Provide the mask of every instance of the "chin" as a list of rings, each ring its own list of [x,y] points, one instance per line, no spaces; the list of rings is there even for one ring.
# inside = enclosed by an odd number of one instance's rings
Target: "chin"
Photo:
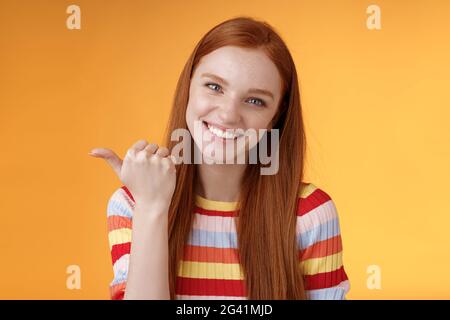
[[[214,161],[214,164],[245,164],[245,160],[246,161],[248,162],[249,158],[248,152],[245,152],[245,150],[238,150],[238,152],[231,157],[221,156],[220,155],[211,157],[208,150],[207,152],[202,152],[203,159],[207,159],[208,163]]]

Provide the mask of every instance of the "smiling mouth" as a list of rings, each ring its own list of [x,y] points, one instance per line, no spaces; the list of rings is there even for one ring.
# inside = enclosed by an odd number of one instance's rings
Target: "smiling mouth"
[[[232,129],[228,129],[225,131],[222,129],[208,123],[209,122],[203,121],[204,126],[215,136],[221,138],[221,139],[230,140],[236,139],[243,135],[243,134],[239,132],[237,131],[242,131],[240,130]]]

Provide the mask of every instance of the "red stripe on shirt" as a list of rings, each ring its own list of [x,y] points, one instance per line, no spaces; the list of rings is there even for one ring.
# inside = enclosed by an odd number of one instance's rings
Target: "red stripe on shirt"
[[[126,282],[124,282],[111,286],[110,287],[110,296],[112,300],[123,300],[124,298],[125,290],[126,286]]]
[[[126,186],[124,186],[120,187],[124,190],[131,199],[132,200],[134,201],[134,199],[131,193]]]
[[[318,207],[331,199],[329,195],[322,190],[318,188],[305,198],[298,198],[298,202],[297,216],[302,216],[314,209]]]
[[[220,248],[200,246],[185,245],[183,261],[209,262],[214,263],[239,263],[238,250],[234,248]]]
[[[299,250],[299,259],[304,260],[312,258],[319,258],[335,254],[342,251],[342,241],[340,235],[335,235],[337,236],[321,241],[317,242],[303,250]]]
[[[348,278],[346,274],[343,266],[336,270],[329,272],[320,273],[312,275],[308,275],[304,276],[305,280],[305,290],[311,290],[329,288],[337,285],[343,281],[347,280]]]
[[[234,211],[225,211],[209,210],[201,208],[197,206],[195,206],[194,211],[196,213],[209,216],[214,216],[229,217],[233,217],[238,215],[238,210]]]
[[[113,215],[108,217],[107,218],[108,231],[112,231],[118,229],[124,228],[128,228],[131,229],[132,227],[132,220],[128,217]]]
[[[132,242],[124,242],[126,243],[117,244],[113,245],[111,250],[112,264],[113,264],[124,255],[130,253],[131,243]]]

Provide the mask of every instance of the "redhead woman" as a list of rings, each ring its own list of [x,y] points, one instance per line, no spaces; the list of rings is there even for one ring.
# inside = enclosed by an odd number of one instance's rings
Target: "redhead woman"
[[[114,278],[110,284],[111,299],[345,299],[350,286],[343,264],[342,245],[338,215],[333,201],[327,193],[312,183],[303,181],[306,138],[303,123],[297,74],[292,57],[284,41],[269,24],[247,17],[238,17],[222,22],[206,33],[196,46],[181,72],[176,89],[164,147],[141,139],[130,147],[123,160],[112,150],[105,148],[92,149],[90,155],[107,160],[123,184],[109,198],[107,213],[110,246],[113,264]],[[263,136],[270,138],[271,149],[276,145],[276,152],[269,152],[272,160],[277,162],[276,172],[262,175],[263,161],[233,161],[252,150],[262,147]],[[177,143],[172,136],[178,129],[190,133],[183,154],[183,161],[174,153]],[[248,130],[264,133],[251,140],[241,133]],[[199,153],[203,161],[193,161],[192,151]],[[212,147],[220,152],[209,152]]]

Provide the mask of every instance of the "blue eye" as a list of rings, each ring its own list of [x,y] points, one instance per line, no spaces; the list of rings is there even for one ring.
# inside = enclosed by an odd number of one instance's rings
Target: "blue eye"
[[[253,100],[258,102],[256,103],[251,103],[254,104],[256,106],[261,107],[265,107],[266,105],[265,101],[262,100],[257,98],[250,98],[250,100]],[[206,83],[205,86],[206,86],[214,91],[218,92],[217,91],[219,90],[216,90],[215,91],[214,86],[220,89],[221,87],[221,86],[215,83]],[[212,86],[214,87],[211,87]]]
[[[255,105],[260,106],[262,107],[266,105],[264,101],[260,99],[255,98],[251,98],[251,100],[254,100],[259,102],[260,103]]]
[[[216,86],[220,88],[220,85],[213,83],[207,83],[206,86],[208,86],[210,89],[211,87],[210,86]],[[212,89],[212,90],[217,91],[217,90]]]

